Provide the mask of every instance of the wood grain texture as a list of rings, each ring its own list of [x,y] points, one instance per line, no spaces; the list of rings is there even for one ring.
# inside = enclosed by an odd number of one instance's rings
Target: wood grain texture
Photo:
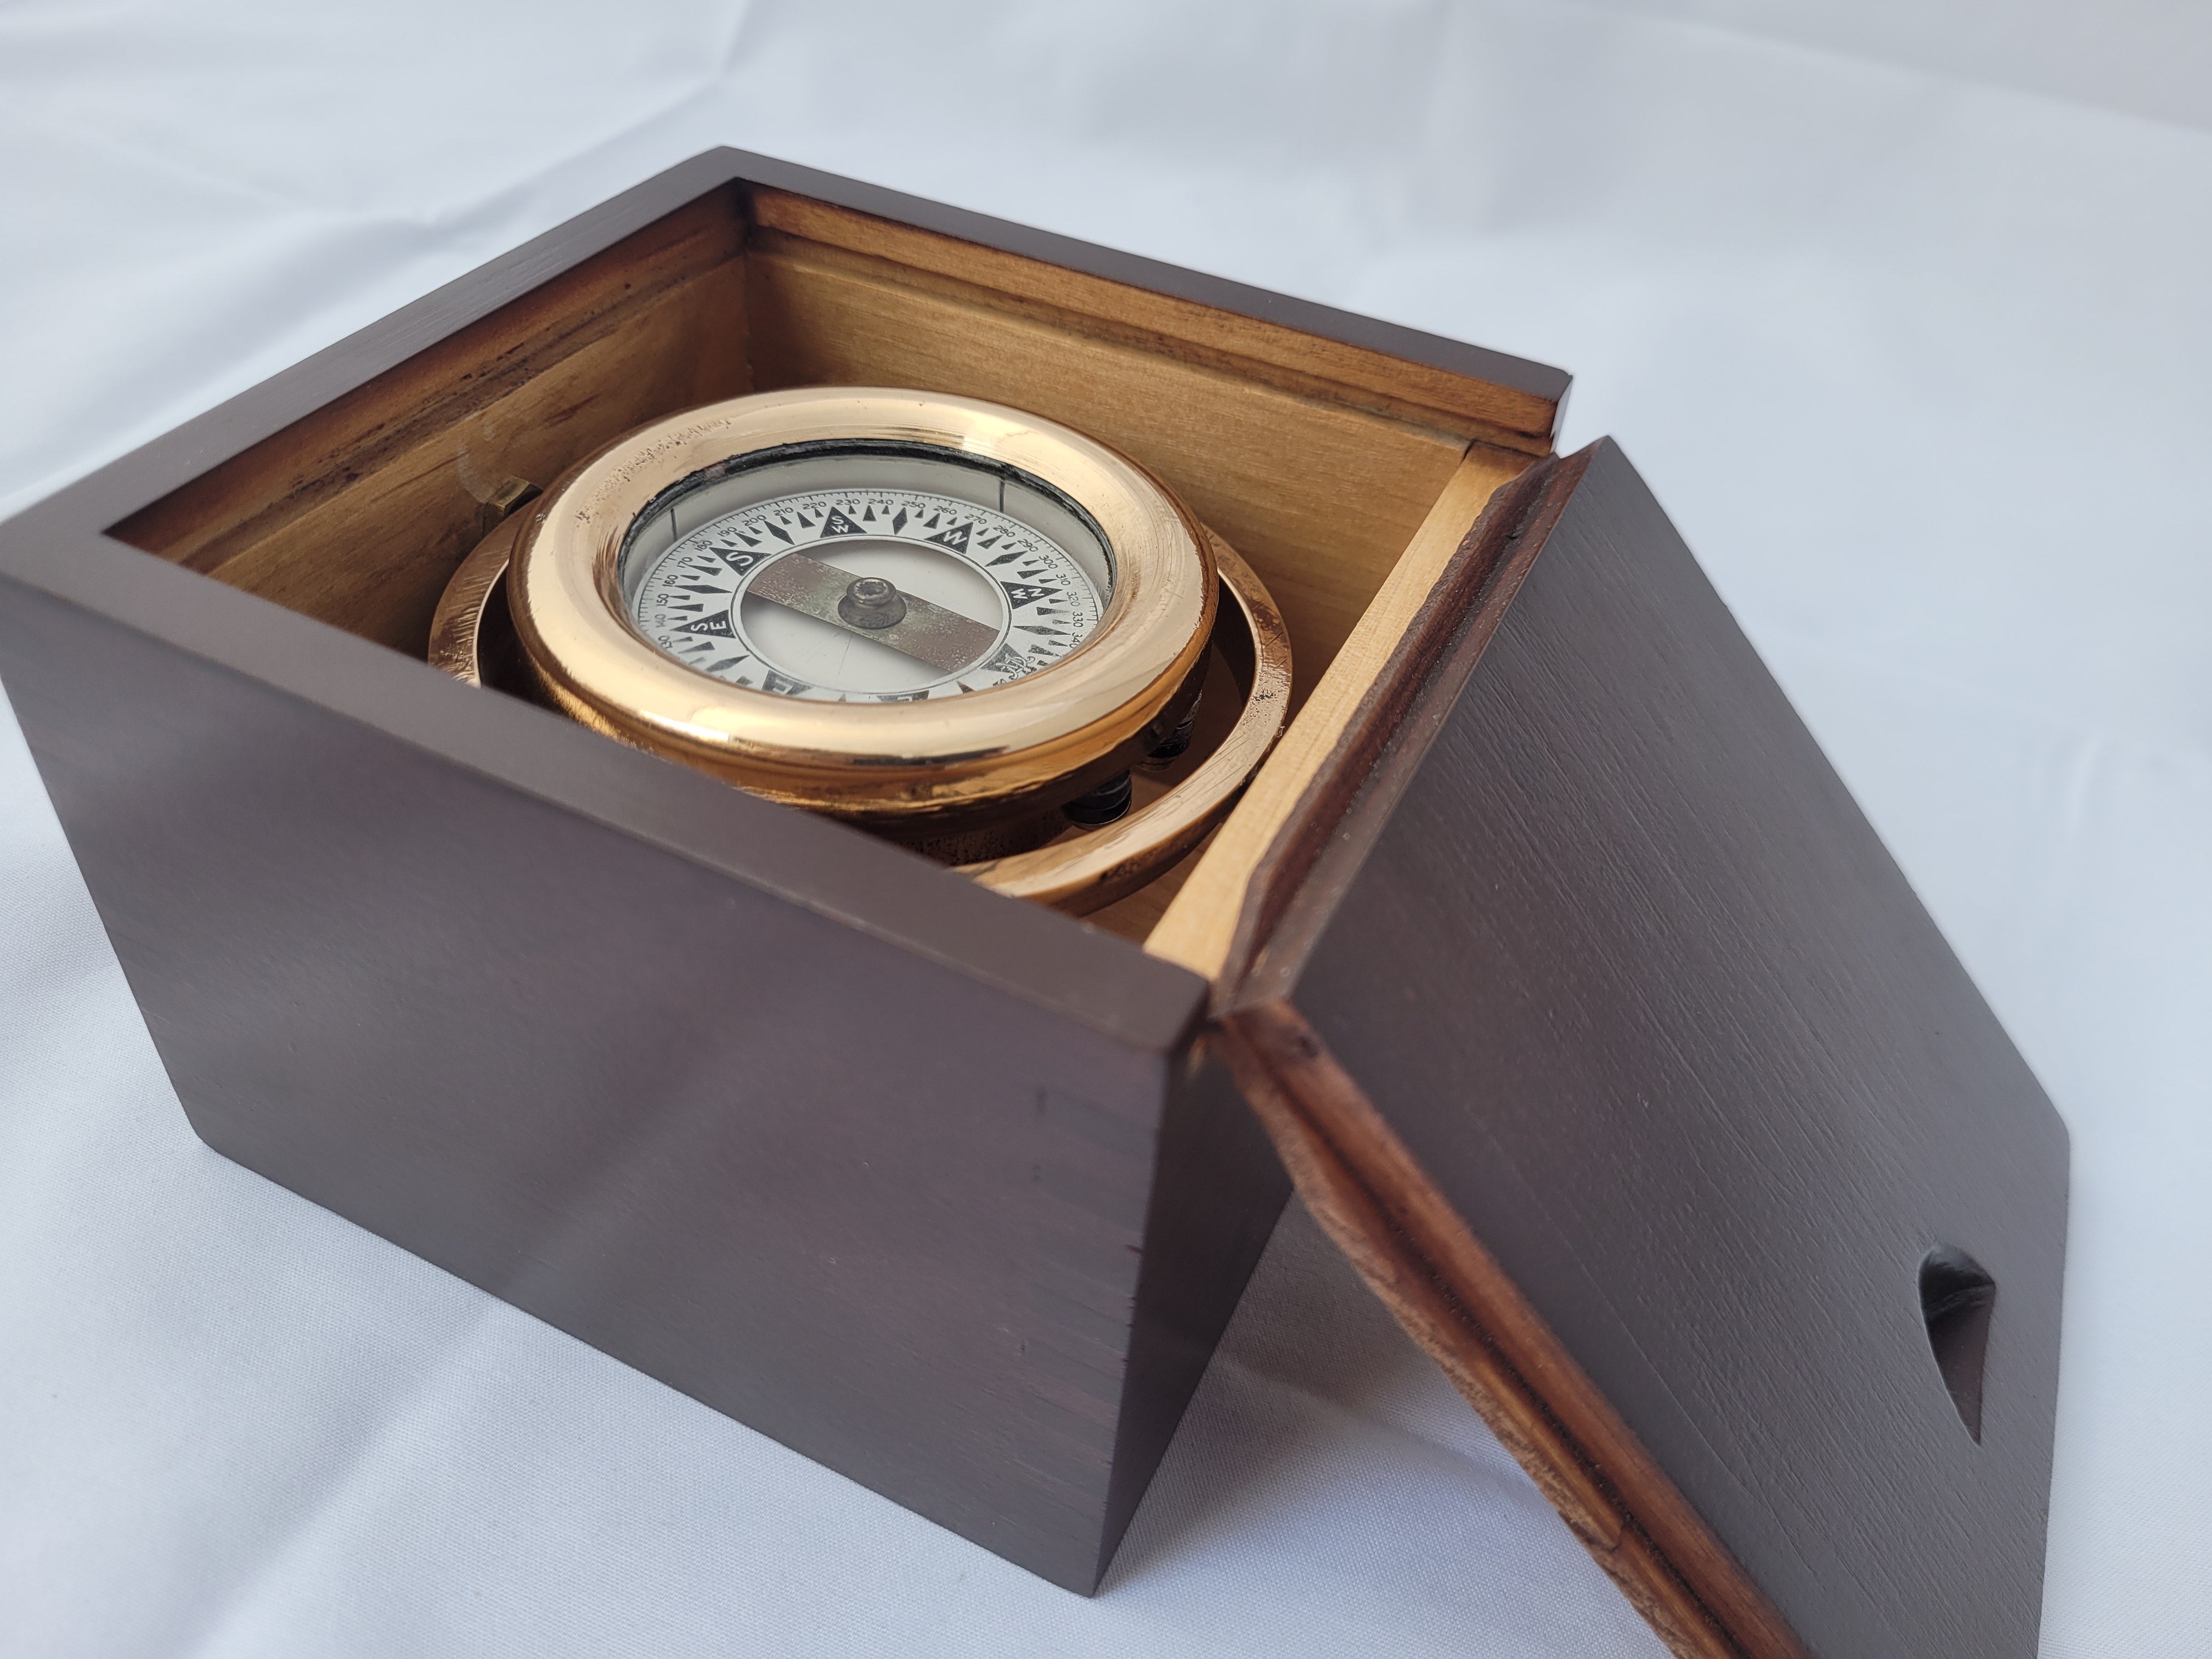
[[[968,299],[1076,331],[1177,356],[1304,396],[1345,403],[1531,454],[1549,451],[1559,398],[1486,380],[1185,298],[852,210],[787,191],[759,190],[750,198],[754,219],[771,232],[906,268],[915,278],[940,277]]]
[[[1404,733],[1334,832],[1270,948],[1300,940],[1299,959],[1260,964],[1389,1133],[1375,1158],[1402,1157],[1618,1418],[1664,1488],[1574,1423],[1575,1398],[1519,1368],[1698,1599],[1750,1653],[1763,1638],[1670,1536],[1662,1510],[1670,1487],[1811,1654],[2027,1659],[2035,1652],[2057,1372],[2068,1163],[2064,1128],[1879,842],[1623,456],[1604,443],[1531,486],[1572,485],[1491,639],[1464,635],[1437,665]],[[1923,1328],[1917,1282],[1922,1258],[1945,1245],[1965,1251],[1996,1276],[1979,1445],[1958,1419]],[[1480,1273],[1444,1273],[1461,1305],[1480,1308]],[[1360,1143],[1355,1113],[1328,1135]]]
[[[1589,464],[1587,455],[1538,464],[1478,499],[1446,494],[1406,563],[1402,590],[1378,597],[1366,651],[1340,658],[1345,674],[1314,700],[1305,752],[1266,786],[1275,796],[1240,828],[1245,842],[1212,873],[1216,887],[1148,939],[1147,949],[1206,971],[1214,981],[1221,1051],[1270,1134],[1304,1201],[1377,1295],[1471,1402],[1648,1623],[1681,1659],[1797,1659],[1796,1638],[1570,1357],[1294,1007],[1285,1000],[1343,888],[1367,857],[1393,804],[1420,765],[1453,693],[1496,633]]]
[[[744,228],[737,200],[726,191],[715,191],[647,225],[356,386],[341,389],[307,416],[122,519],[111,532],[121,539],[197,570],[210,571],[353,485],[359,477],[470,421],[585,346],[613,334],[672,290],[729,265],[742,254]],[[690,353],[707,358],[702,371],[709,380],[726,380],[744,359],[741,314],[731,314],[734,328],[704,330],[690,342]],[[501,477],[491,472],[483,484],[488,491]]]
[[[1293,1006],[1279,1000],[1242,1006],[1224,1016],[1217,1043],[1244,1095],[1266,1126],[1304,1201],[1374,1291],[1449,1377],[1534,1480],[1578,1539],[1679,1659],[1802,1659],[1805,1650],[1676,1491]]]
[[[1358,347],[1368,351],[1531,393],[1557,410],[1569,392],[1570,376],[1549,366],[853,180],[757,154],[717,148],[675,166],[412,302],[24,511],[21,522],[71,530],[88,523],[112,525],[549,283],[661,218],[713,198],[761,190],[786,191],[870,216]]]
[[[201,1133],[244,1162],[1071,1589],[1096,1584],[1282,1201],[1272,1137],[1336,1237],[1680,1652],[2024,1659],[2033,1649],[2055,1380],[2066,1158],[2063,1128],[1654,503],[1614,449],[1529,464],[1566,386],[1557,372],[767,161],[720,151],[649,182],[94,475],[0,529],[0,672],[164,1060]],[[1224,826],[1153,937],[1218,980],[1219,1036],[1193,1049],[1206,981],[1099,931],[988,893],[855,831],[769,805],[314,621],[406,644],[442,537],[491,489],[629,414],[612,381],[630,356],[649,359],[641,403],[815,380],[909,380],[1033,407],[1131,448],[1253,557],[1324,681],[1234,847]],[[1920,1322],[1917,1265],[1948,1246],[1996,1275],[1978,1447],[1959,1420]],[[835,1010],[858,994],[924,1062],[890,1076],[842,1042]],[[772,947],[778,973],[738,978],[690,940],[707,917]]]
[[[1268,586],[1288,623],[1302,674],[1316,671],[1334,655],[1455,471],[1466,444],[1456,435],[1292,393],[1149,349],[912,284],[899,267],[833,250],[781,241],[747,256],[755,383],[763,390],[807,384],[915,386],[1006,404],[1068,424],[1124,452],[1156,473],[1206,523],[1238,548]]]
[[[0,673],[163,1061],[198,1132],[220,1152],[1070,1589],[1093,1589],[1280,1206],[1284,1178],[1234,1092],[1182,1064],[1205,987],[1122,942],[991,894],[893,848],[770,805],[127,550],[101,541],[40,559],[0,543]],[[850,1041],[854,1008],[868,1008],[869,1041]]]
[[[253,1167],[1070,1588],[1090,1589],[1134,1507],[1283,1200],[1283,1172],[1218,1062],[1188,1063],[1204,982],[1100,932],[989,894],[848,830],[765,805],[382,649],[416,647],[439,563],[465,550],[488,493],[557,466],[628,422],[748,386],[750,361],[792,352],[747,332],[744,245],[750,193],[785,191],[959,244],[945,271],[814,243],[843,281],[898,267],[909,302],[993,315],[977,338],[1085,343],[1102,362],[1166,364],[1175,433],[1204,451],[1203,416],[1235,426],[1214,492],[1254,503],[1274,487],[1240,386],[1306,436],[1278,459],[1375,481],[1376,509],[1340,535],[1310,511],[1281,520],[1277,544],[1312,565],[1307,609],[1333,649],[1456,464],[1468,415],[1420,373],[1495,382],[1533,441],[1567,387],[1556,370],[732,151],[696,157],[340,342],[0,526],[0,672],[166,1063],[202,1133]],[[870,1071],[818,1023],[854,988],[899,1010],[922,1080]],[[1127,313],[1071,325],[1069,297],[993,285],[1034,261],[1175,301],[1165,332]],[[790,965],[761,984],[666,946],[708,917],[773,943]],[[1286,331],[1319,339],[1321,368],[1267,361]]]
[[[480,503],[509,476],[545,483],[574,459],[636,425],[675,409],[746,391],[743,285],[734,216],[728,201],[712,199],[637,234],[556,283],[512,305],[117,526],[120,538],[294,610],[419,656],[444,582],[482,533]]]
[[[745,391],[741,362],[718,385],[708,374],[733,368],[698,349],[700,342],[736,331],[742,317],[742,283],[734,268],[696,276],[641,305],[610,331],[583,344],[513,391],[394,455],[352,462],[351,485],[311,504],[211,570],[216,579],[408,653],[422,655],[438,598],[482,530],[477,491],[510,475],[548,484],[577,458],[637,426],[674,410]]]
[[[750,154],[721,149],[696,158],[686,167],[706,167],[720,163],[759,191],[777,191],[825,207],[913,228],[1123,287],[1182,301],[1370,354],[1527,394],[1551,409],[1554,422],[1571,381],[1564,371],[1503,353],[1022,225]]]
[[[1389,742],[1403,709],[1390,688],[1416,684],[1477,595],[1499,549],[1478,544],[1478,523],[1492,499],[1525,465],[1520,457],[1472,446],[1306,701],[1306,705],[1145,940],[1148,951],[1191,969],[1226,990],[1242,982],[1252,952],[1274,926],[1285,896],[1305,873],[1285,864],[1292,851],[1325,836],[1347,802],[1328,803],[1315,795],[1341,780],[1363,778],[1374,757],[1355,757],[1355,749]]]

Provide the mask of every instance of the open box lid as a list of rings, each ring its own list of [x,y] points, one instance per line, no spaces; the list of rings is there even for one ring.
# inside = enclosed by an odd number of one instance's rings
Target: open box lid
[[[1325,1229],[1482,1414],[1664,1638],[1680,1654],[2030,1656],[2036,1648],[2057,1379],[2068,1157],[2064,1127],[1888,855],[1623,453],[1609,441],[1536,467],[1500,493],[1459,551],[1415,629],[1283,823],[1216,969],[1219,1043]]]

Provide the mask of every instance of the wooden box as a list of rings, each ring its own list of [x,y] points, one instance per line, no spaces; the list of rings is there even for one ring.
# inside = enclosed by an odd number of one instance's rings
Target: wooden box
[[[155,1042],[198,1133],[237,1160],[1058,1583],[1088,1592],[1105,1567],[1295,1178],[1328,1228],[1680,1653],[2026,1656],[2034,1651],[2055,1389],[2067,1151],[2059,1121],[1620,450],[1550,453],[1565,376],[1540,367],[725,150],[676,168],[228,403],[0,527],[0,673]],[[421,663],[434,602],[509,477],[538,481],[637,422],[714,397],[814,382],[910,386],[1011,403],[1095,434],[1152,466],[1255,566],[1283,605],[1299,665],[1294,721],[1232,817],[1197,855],[1088,924],[991,893],[890,844],[752,798]]]

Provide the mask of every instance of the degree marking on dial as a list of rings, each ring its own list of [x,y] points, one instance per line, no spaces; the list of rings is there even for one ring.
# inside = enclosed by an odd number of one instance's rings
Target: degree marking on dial
[[[918,701],[975,692],[1046,668],[1077,648],[1100,619],[1103,597],[1070,552],[1032,525],[927,489],[862,486],[798,491],[713,517],[675,541],[642,574],[628,608],[635,623],[664,653],[696,671],[736,684],[789,695],[858,702]],[[902,649],[901,657],[945,676],[922,685],[884,669],[860,667],[860,635],[798,607],[777,605],[769,572],[783,561],[826,553],[832,535],[852,542],[856,571],[811,560],[847,579],[862,574],[904,583],[884,561],[886,541],[923,546],[990,580],[1006,607],[994,626],[972,622],[983,597],[937,607],[975,629],[988,660],[944,665]],[[776,625],[775,656],[761,657],[746,619],[768,617],[732,599],[761,583],[759,598],[795,620]],[[793,659],[796,672],[775,665],[786,647],[799,654],[805,632],[827,623],[849,648],[808,647]],[[1000,630],[1012,629],[1030,635],[1018,643]],[[996,493],[1003,509],[1007,493],[1002,477]],[[865,636],[888,646],[880,629]]]

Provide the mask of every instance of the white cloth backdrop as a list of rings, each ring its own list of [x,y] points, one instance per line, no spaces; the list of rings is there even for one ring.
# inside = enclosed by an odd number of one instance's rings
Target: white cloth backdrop
[[[2064,1659],[2210,1653],[2212,1152],[2206,1048],[2212,1031],[2212,11],[2150,0],[1273,3],[630,5],[15,0],[0,6],[0,508],[20,505],[613,191],[713,143],[732,143],[1548,361],[1579,375],[1567,437],[1620,436],[1866,806],[2073,1126],[2076,1186],[2044,1652]],[[1274,1243],[1100,1599],[1048,1588],[216,1158],[184,1125],[11,722],[0,726],[0,1652],[38,1656],[1428,1654],[1653,1656],[1658,1650],[1495,1445],[1293,1211]]]

